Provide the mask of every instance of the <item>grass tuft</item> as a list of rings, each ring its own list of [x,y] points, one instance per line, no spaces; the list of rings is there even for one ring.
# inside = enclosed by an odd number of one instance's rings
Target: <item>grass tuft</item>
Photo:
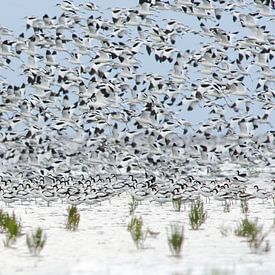
[[[4,212],[1,209],[0,212],[0,228],[1,232],[5,232],[6,234],[6,238],[4,241],[4,246],[7,247],[11,247],[16,241],[19,236],[20,236],[22,227],[20,221],[18,221],[14,213],[13,213],[11,217],[9,214]]]
[[[258,224],[256,219],[254,222],[249,221],[247,217],[241,221],[238,226],[235,230],[235,235],[239,237],[246,237],[257,236],[261,231],[262,229]]]
[[[129,224],[128,223],[128,228],[127,228],[130,233],[133,240],[135,244],[138,249],[143,248],[144,248],[144,243],[147,237],[147,231],[144,231],[143,228],[143,222],[142,218],[132,217],[132,218]]]
[[[35,255],[33,256],[38,256],[44,247],[47,238],[45,233],[43,233],[43,228],[42,230],[39,226],[35,231],[30,234],[27,234],[26,238],[26,242],[29,250],[31,254]]]
[[[66,229],[72,231],[76,231],[78,229],[80,220],[80,215],[76,206],[71,206],[67,208],[68,215],[67,218]]]
[[[181,211],[182,203],[182,198],[175,198],[177,199],[172,199],[172,201],[173,207],[176,212],[180,212]]]
[[[262,252],[266,252],[270,251],[270,245],[268,240],[266,240],[266,239],[268,235],[274,228],[275,224],[273,224],[269,230],[265,232],[263,232],[263,226],[258,224],[257,220],[253,221],[249,221],[247,217],[241,221],[235,230],[235,235],[239,237],[245,237],[248,243],[251,250],[255,253]]]
[[[183,243],[184,239],[184,229],[183,225],[176,224],[172,224],[168,230],[167,231],[168,243],[170,250],[171,254],[176,257],[179,257],[181,253]]]
[[[198,230],[200,226],[204,223],[207,217],[207,213],[208,212],[204,211],[204,205],[203,201],[199,200],[192,202],[191,207],[191,209],[189,213],[189,221],[192,229],[194,230]]]
[[[135,196],[131,196],[131,201],[129,203],[129,214],[132,215],[133,215],[138,206],[138,201],[133,197]]]

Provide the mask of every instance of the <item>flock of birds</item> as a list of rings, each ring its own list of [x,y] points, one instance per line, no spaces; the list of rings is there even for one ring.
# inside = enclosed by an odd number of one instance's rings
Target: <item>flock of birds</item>
[[[248,182],[247,175],[237,170],[237,175],[233,177],[227,177],[222,180],[198,180],[191,176],[172,176],[169,174],[163,174],[157,177],[153,174],[147,174],[140,176],[117,177],[116,175],[104,176],[100,174],[95,175],[75,177],[69,176],[68,177],[51,175],[45,176],[40,176],[30,179],[23,179],[16,181],[9,179],[5,180],[1,175],[0,199],[8,205],[11,203],[21,200],[21,204],[26,201],[30,204],[33,200],[36,204],[37,199],[43,199],[49,207],[51,202],[59,201],[74,205],[85,204],[90,206],[97,203],[108,200],[110,201],[112,197],[126,193],[137,201],[150,200],[161,204],[170,202],[171,203],[179,201],[184,203],[205,198],[206,202],[212,199],[228,203],[235,201],[247,201],[253,199],[260,199],[264,201],[270,198],[274,200],[275,194],[275,177],[270,183],[274,188],[269,190],[259,188],[259,185],[254,185],[254,192],[246,192]],[[19,176],[23,176],[22,172]]]
[[[275,6],[274,1],[248,0],[227,1],[193,0],[139,0],[136,6],[129,8],[112,8],[104,9],[91,2],[77,4],[69,0],[64,0],[56,5],[61,14],[52,17],[46,14],[41,18],[34,16],[26,16],[26,30],[18,35],[4,26],[0,26],[0,199],[7,203],[26,198],[42,198],[50,203],[59,198],[73,204],[99,202],[126,191],[139,200],[149,198],[162,203],[176,198],[189,199],[196,196],[214,197],[221,200],[234,199],[267,198],[273,196],[274,190],[265,191],[257,186],[254,193],[246,193],[239,169],[245,169],[249,179],[251,167],[261,169],[274,167],[275,132],[272,128],[275,124],[275,66],[274,62],[275,42],[274,24]],[[199,181],[201,175],[213,181]]]

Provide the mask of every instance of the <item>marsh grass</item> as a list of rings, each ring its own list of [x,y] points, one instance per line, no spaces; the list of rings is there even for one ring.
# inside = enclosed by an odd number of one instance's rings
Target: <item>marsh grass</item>
[[[21,235],[21,231],[22,227],[20,222],[16,217],[14,213],[11,216],[7,213],[0,210],[0,231],[6,233],[6,237],[4,241],[3,242],[5,247],[11,247],[11,245],[15,243],[17,238]]]
[[[129,203],[129,214],[132,215],[133,215],[136,210],[138,206],[138,201],[133,197],[135,196],[131,196],[131,201]]]
[[[180,212],[181,211],[182,203],[182,198],[175,198],[177,199],[172,199],[172,201],[173,207],[176,212]]]
[[[273,222],[273,224],[268,231],[264,232],[263,231],[263,226],[258,224],[257,218],[255,221],[249,221],[247,217],[241,221],[235,230],[235,235],[239,237],[245,237],[247,241],[252,252],[256,253],[261,252],[266,252],[270,251],[270,245],[268,240],[266,240],[267,237],[270,232],[274,229],[275,225]]]
[[[241,212],[245,214],[247,214],[249,212],[249,208],[247,200],[242,200],[241,203],[240,207],[241,205]]]
[[[184,229],[183,225],[176,224],[172,224],[172,226],[171,224],[168,230],[167,228],[167,233],[168,243],[170,251],[173,256],[178,257],[180,256],[184,239]]]
[[[144,244],[147,237],[147,229],[146,232],[143,228],[143,222],[142,218],[132,217],[130,222],[128,225],[127,229],[130,233],[133,240],[135,244],[138,249],[143,248],[144,248]]]
[[[68,216],[67,215],[66,229],[72,231],[76,231],[78,229],[80,220],[80,215],[76,206],[71,206],[67,208]]]
[[[241,237],[247,237],[254,236],[258,235],[261,231],[262,229],[258,224],[257,220],[253,221],[249,221],[247,217],[244,219],[242,219],[242,220],[234,231],[236,236]]]
[[[40,227],[38,227],[35,231],[30,234],[27,234],[26,239],[26,243],[31,254],[35,255],[33,256],[38,256],[44,247],[47,238],[46,235]]]
[[[198,230],[200,226],[204,223],[207,217],[207,213],[204,209],[204,205],[203,201],[199,200],[192,202],[191,207],[191,209],[189,213],[189,221],[192,229],[194,230]]]

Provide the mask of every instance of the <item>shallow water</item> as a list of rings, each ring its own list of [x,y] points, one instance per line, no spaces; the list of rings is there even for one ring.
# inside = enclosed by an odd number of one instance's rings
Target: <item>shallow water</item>
[[[212,198],[210,202],[204,203],[208,218],[199,231],[193,231],[189,225],[188,214],[191,205],[186,203],[181,212],[175,212],[171,203],[161,204],[148,200],[141,202],[134,215],[143,217],[144,227],[160,234],[156,238],[150,237],[146,239],[144,249],[137,250],[127,229],[127,225],[130,220],[129,207],[130,197],[126,194],[113,198],[110,202],[106,201],[91,207],[83,205],[78,206],[81,216],[79,230],[75,232],[66,231],[65,226],[67,205],[56,201],[49,208],[44,201],[32,202],[31,205],[15,203],[8,207],[1,203],[1,208],[10,212],[14,211],[21,220],[24,234],[39,226],[45,230],[47,235],[47,241],[40,257],[30,257],[25,241],[25,236],[20,237],[12,249],[4,248],[2,241],[0,246],[1,258],[1,269],[0,274],[61,274],[81,275],[86,274],[196,274],[212,274],[218,270],[222,274],[275,274],[275,265],[274,261],[275,251],[275,234],[274,230],[267,236],[271,246],[271,251],[267,253],[252,254],[248,245],[242,238],[235,237],[234,231],[239,221],[245,216],[241,211],[240,202],[233,202],[230,206],[230,212],[225,212],[223,203]],[[251,219],[258,218],[259,224],[263,224],[266,231],[273,223],[275,207],[272,200],[264,201],[255,199],[249,201],[249,212],[247,216]],[[167,227],[174,222],[183,223],[185,236],[181,258],[171,257],[167,241]],[[260,182],[259,178],[250,180],[251,186]],[[263,186],[273,189],[267,181]],[[227,236],[222,235],[221,230],[227,231]],[[4,233],[0,237],[4,240]]]

